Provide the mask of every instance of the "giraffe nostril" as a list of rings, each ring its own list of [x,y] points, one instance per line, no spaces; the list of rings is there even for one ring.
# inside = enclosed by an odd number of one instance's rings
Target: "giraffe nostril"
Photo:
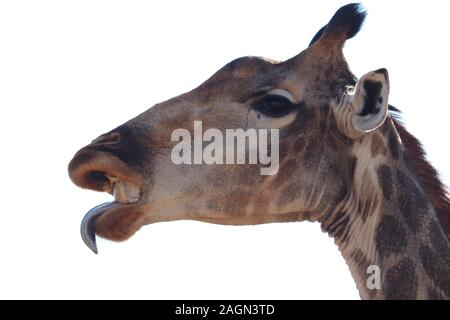
[[[115,144],[119,142],[120,140],[120,133],[116,132],[112,132],[112,133],[105,134],[100,136],[96,139],[92,141],[92,144],[95,145],[106,145]]]

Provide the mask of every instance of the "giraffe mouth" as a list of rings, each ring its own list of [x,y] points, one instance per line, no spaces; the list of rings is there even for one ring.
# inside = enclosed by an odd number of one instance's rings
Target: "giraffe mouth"
[[[123,241],[130,237],[136,230],[136,221],[139,217],[143,194],[143,185],[140,181],[140,176],[119,159],[112,154],[82,149],[75,156],[69,165],[69,173],[70,177],[75,184],[83,188],[109,193],[114,197],[114,201],[104,203],[93,208],[87,212],[82,220],[80,228],[81,236],[86,246],[97,254],[96,236],[118,241]]]
[[[81,222],[80,231],[82,239],[88,248],[97,254],[98,252],[96,242],[97,224],[97,220],[102,217],[104,221],[106,217],[119,209],[132,209],[133,205],[138,203],[141,198],[142,192],[138,185],[128,181],[124,181],[109,174],[104,174],[110,182],[109,189],[109,193],[114,196],[114,201],[104,203],[93,208],[86,213]],[[128,213],[129,213],[129,210],[124,210]]]

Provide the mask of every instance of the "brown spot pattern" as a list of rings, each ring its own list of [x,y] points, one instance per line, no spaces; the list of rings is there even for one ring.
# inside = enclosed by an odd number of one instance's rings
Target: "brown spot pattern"
[[[385,215],[382,219],[377,227],[375,240],[377,247],[380,259],[382,261],[391,254],[395,254],[399,253],[406,248],[407,244],[407,239],[406,232],[397,219],[390,215]]]
[[[397,168],[396,172],[398,195],[398,200],[400,212],[406,223],[410,227],[413,232],[417,232],[423,223],[423,218],[427,215],[428,207],[428,203],[423,191],[419,189],[412,179],[405,173]]]
[[[449,244],[440,226],[437,221],[433,221],[430,226],[430,241],[431,247],[425,244],[420,247],[419,252],[423,266],[428,275],[433,279],[435,284],[450,298],[450,261]]]
[[[386,165],[382,165],[377,169],[378,183],[379,183],[381,187],[383,192],[383,196],[388,200],[392,200],[391,199],[393,192],[393,181],[391,172],[390,168]]]
[[[414,262],[409,258],[405,258],[398,263],[398,264],[387,271],[383,282],[382,289],[387,300],[411,300],[416,298],[417,294],[418,285],[418,281],[417,276],[415,272]]]

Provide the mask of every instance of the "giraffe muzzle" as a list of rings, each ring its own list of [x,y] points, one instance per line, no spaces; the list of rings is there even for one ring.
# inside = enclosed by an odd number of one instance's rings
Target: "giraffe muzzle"
[[[73,182],[80,187],[98,191],[102,191],[110,194],[114,197],[114,201],[98,205],[87,212],[82,220],[80,229],[82,238],[87,247],[97,254],[96,235],[119,241],[126,239],[131,235],[131,229],[134,222],[134,218],[138,216],[139,208],[142,204],[143,192],[141,177],[139,173],[116,156],[111,152],[105,152],[96,150],[90,145],[78,151],[69,165],[69,175]]]

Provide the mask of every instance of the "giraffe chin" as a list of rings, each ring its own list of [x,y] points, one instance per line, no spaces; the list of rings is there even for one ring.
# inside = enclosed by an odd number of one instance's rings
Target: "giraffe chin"
[[[113,201],[98,205],[87,212],[82,220],[80,228],[81,236],[87,247],[97,254],[98,252],[96,241],[96,236],[115,241],[124,241],[131,237],[141,226],[141,218],[143,215],[140,204],[136,203],[130,203],[124,204],[117,201]]]

